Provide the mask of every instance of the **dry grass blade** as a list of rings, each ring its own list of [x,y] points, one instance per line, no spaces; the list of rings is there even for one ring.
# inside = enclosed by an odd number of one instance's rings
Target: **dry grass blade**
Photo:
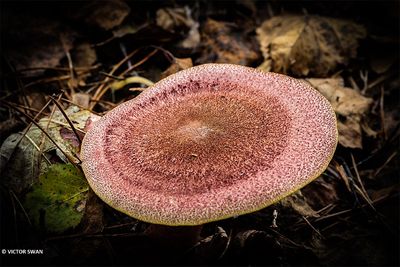
[[[145,62],[156,53],[158,52],[158,50],[154,50],[147,55],[141,60],[134,64],[124,71],[122,72],[121,76],[123,76],[132,71],[132,70]]]
[[[376,211],[375,207],[372,205],[372,201],[369,196],[366,190],[359,174],[357,166],[355,160],[353,156],[353,154],[351,154],[351,157],[354,170],[355,171],[357,180],[360,185],[360,190],[362,193],[363,198],[370,204],[371,208],[375,211]]]
[[[363,82],[363,89],[361,90],[361,94],[364,95],[365,95],[366,91],[368,88],[368,70],[364,70],[366,71],[364,72],[360,70],[360,78]]]
[[[232,227],[229,231],[228,235],[228,239],[227,241],[224,249],[221,253],[218,258],[218,260],[222,259],[228,250],[229,249],[232,238],[232,234],[233,232]]]
[[[32,68],[19,69],[15,71],[18,73],[29,72],[33,71],[42,70],[63,71],[69,72],[70,70],[69,68],[63,67],[34,67]],[[88,67],[75,67],[74,69],[77,71],[89,71],[97,69],[100,67],[100,64],[98,64]]]
[[[386,74],[379,77],[368,85],[367,88],[368,89],[372,88],[384,82],[390,78],[395,75],[399,75],[398,74],[396,71],[392,71],[387,73]]]
[[[12,195],[11,190],[9,190],[9,193],[12,206],[13,210],[13,218],[15,223],[14,224],[15,235],[15,239],[18,243],[18,232],[17,215],[16,206],[14,201],[14,197]]]
[[[328,214],[337,206],[337,205],[331,203],[317,211],[315,212],[318,214],[323,214],[321,213]]]
[[[343,180],[348,191],[350,192],[352,191],[350,187],[349,177],[347,176],[343,166],[338,164],[337,162],[336,170],[338,171],[339,177]]]
[[[321,232],[317,230],[309,221],[305,216],[302,216],[303,220],[307,223],[308,227],[309,225],[311,229],[316,232],[319,237],[324,239],[324,236],[320,233]]]
[[[59,99],[69,104],[71,104],[78,107],[83,110],[87,110],[87,108],[83,107],[83,106],[73,102],[71,100],[64,98]],[[99,113],[94,111],[89,111],[92,113],[99,116],[101,115]]]
[[[25,209],[19,199],[16,195],[12,190],[9,190],[10,194],[16,201],[20,207],[27,221],[31,226],[32,224],[28,215]]]
[[[382,85],[381,90],[380,100],[379,102],[380,110],[381,128],[381,129],[383,136],[384,140],[387,140],[387,133],[385,125],[385,121],[384,106],[384,89]]]
[[[15,103],[9,102],[8,103],[9,105],[13,105],[17,107],[22,108],[25,110],[27,110],[35,112],[40,115],[41,114],[45,115],[49,115],[49,113],[43,111],[45,110],[41,109],[43,110],[38,110],[34,108],[30,107]],[[36,118],[36,115],[35,116]]]
[[[128,226],[135,226],[139,223],[136,221],[133,222],[125,223],[116,224],[116,225],[105,226],[104,229],[113,229],[120,228]]]
[[[33,147],[35,147],[40,154],[50,166],[52,164],[51,162],[43,152],[41,148],[27,135],[25,135],[25,139],[26,137],[30,143],[31,143]]]
[[[75,88],[77,85],[77,81],[75,75],[75,71],[72,60],[71,55],[65,41],[64,36],[61,36],[61,41],[64,52],[66,55],[68,61],[68,65],[70,76],[70,81],[72,82],[68,82],[68,87],[69,87],[71,91],[71,95],[75,93]]]
[[[96,234],[87,234],[83,233],[81,234],[76,234],[60,236],[56,236],[50,237],[45,240],[46,242],[51,241],[55,241],[67,239],[82,238],[97,238],[116,237],[147,237],[142,233],[131,233],[111,234],[106,234],[100,233]]]
[[[382,166],[378,168],[374,174],[374,176],[377,176],[387,165],[398,153],[397,151],[394,151],[388,158]]]
[[[53,77],[45,78],[36,80],[36,81],[24,85],[24,88],[28,88],[38,84],[43,84],[56,82],[63,81],[71,79],[71,75],[69,73],[68,75],[64,75]],[[77,75],[81,75],[82,78],[86,77],[89,75],[88,71],[77,71]]]
[[[61,126],[63,126],[67,128],[67,129],[71,129],[72,131],[72,129],[68,123],[64,123],[64,122],[53,119],[50,119],[44,118],[40,120],[43,122],[49,122],[60,125]],[[77,128],[75,128],[77,132],[79,132],[85,134],[86,132],[84,130]]]

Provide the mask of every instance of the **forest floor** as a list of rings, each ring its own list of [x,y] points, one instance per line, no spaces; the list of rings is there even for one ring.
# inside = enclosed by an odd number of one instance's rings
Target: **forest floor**
[[[76,1],[59,2],[39,1],[4,1],[0,2],[1,22],[0,149],[1,161],[1,220],[0,265],[233,265],[290,266],[294,265],[333,266],[399,266],[400,157],[399,152],[400,123],[399,28],[399,1],[258,1],[254,0],[214,1],[199,0],[195,1]],[[201,242],[184,251],[177,252],[150,242],[143,233],[149,225],[117,211],[102,202],[90,189],[80,169],[80,140],[84,135],[87,123],[120,104],[135,97],[154,83],[181,70],[205,63],[232,63],[285,74],[308,82],[331,102],[338,119],[339,143],[335,154],[326,171],[318,178],[302,189],[278,202],[257,212],[207,224],[203,228]]]

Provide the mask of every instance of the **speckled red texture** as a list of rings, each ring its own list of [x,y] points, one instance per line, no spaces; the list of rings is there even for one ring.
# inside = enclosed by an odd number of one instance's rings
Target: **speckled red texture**
[[[83,170],[93,190],[109,205],[136,218],[153,223],[172,225],[196,225],[258,210],[297,190],[315,178],[325,169],[333,154],[337,143],[336,117],[328,101],[316,91],[305,83],[283,75],[262,72],[251,68],[226,64],[206,64],[182,71],[159,82],[136,98],[115,108],[94,125],[84,138],[81,153]]]

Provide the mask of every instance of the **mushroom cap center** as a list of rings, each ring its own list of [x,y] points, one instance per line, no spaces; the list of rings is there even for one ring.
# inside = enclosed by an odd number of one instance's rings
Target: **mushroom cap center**
[[[249,178],[259,171],[270,168],[275,158],[283,151],[287,141],[286,137],[290,126],[290,119],[286,110],[279,100],[273,97],[244,96],[240,94],[241,90],[231,91],[215,91],[201,90],[195,93],[163,99],[162,104],[148,106],[146,112],[136,111],[117,122],[115,126],[110,126],[106,143],[110,147],[105,150],[115,170],[134,187],[155,191],[160,191],[172,195],[185,195],[205,193]],[[125,125],[124,130],[118,127],[119,123]],[[135,170],[134,176],[131,170]]]
[[[187,124],[183,125],[177,129],[177,136],[183,141],[190,140],[197,141],[195,140],[200,140],[206,138],[213,132],[217,131],[217,129],[216,129],[204,122],[196,120],[192,120],[194,121],[189,121]]]

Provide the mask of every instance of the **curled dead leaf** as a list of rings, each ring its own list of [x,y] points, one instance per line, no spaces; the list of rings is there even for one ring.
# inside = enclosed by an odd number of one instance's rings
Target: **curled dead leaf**
[[[184,35],[187,37],[177,45],[186,48],[193,48],[197,47],[200,42],[199,23],[194,20],[191,15],[190,7],[186,6],[181,8],[162,8],[156,11],[156,21],[157,25],[166,30],[174,33],[176,32],[180,32]]]
[[[157,25],[168,31],[174,32],[180,29],[189,28],[193,22],[192,18],[188,16],[187,7],[183,8],[162,8],[157,10],[156,15],[156,21]]]
[[[188,251],[186,256],[191,256],[196,259],[197,262],[203,264],[211,262],[216,259],[220,258],[226,250],[229,243],[229,236],[223,228],[218,226],[213,234],[204,238],[198,242],[195,246]]]
[[[339,200],[338,191],[337,181],[329,181],[322,176],[317,179],[303,188],[301,190],[303,194],[306,198],[307,203],[314,209],[318,210],[335,203]]]
[[[78,12],[77,16],[84,18],[87,24],[99,27],[105,30],[109,30],[121,24],[124,20],[130,13],[130,8],[128,4],[124,1],[120,0],[116,0],[112,1],[91,1]]]
[[[326,17],[285,15],[286,16],[276,16],[264,22],[257,30],[257,34],[260,45],[265,61],[262,65],[262,70],[286,73],[292,73],[298,76],[305,76],[311,74],[319,76],[324,76],[331,72],[336,68],[338,64],[346,64],[350,58],[355,57],[359,39],[366,37],[366,31],[364,27],[358,24],[348,21]]]
[[[259,265],[264,262],[266,257],[268,260],[268,264],[272,266],[278,266],[282,264],[283,249],[281,243],[272,236],[265,231],[255,230],[250,229],[237,233],[234,238],[232,246],[232,250],[237,257],[238,263],[240,265],[244,263],[240,262],[246,259],[245,263],[246,262],[251,262],[251,265]]]
[[[168,69],[165,70],[161,75],[161,79],[178,72],[185,69],[189,68],[193,66],[193,63],[191,58],[174,58],[174,60],[173,62]]]
[[[77,36],[77,33],[67,26],[54,19],[55,20],[23,13],[12,16],[3,11],[4,18],[2,28],[2,38],[4,41],[2,45],[2,49],[7,56],[7,58],[17,70],[29,68],[51,68],[59,65],[60,61],[73,46],[73,43]],[[44,73],[44,69],[36,70],[24,73],[24,75],[36,75]]]
[[[342,78],[338,77],[339,78],[330,78],[324,79],[314,78],[306,79],[309,83],[323,95],[326,97],[331,104],[335,112],[339,115],[338,120],[339,143],[344,147],[355,148],[362,148],[362,129],[361,125],[363,116],[368,112],[374,99],[363,96],[358,92],[350,88],[343,87],[344,82]]]
[[[291,208],[296,212],[302,216],[311,217],[319,217],[318,213],[309,205],[305,197],[300,190],[299,190],[289,196],[284,198],[280,202],[284,207]]]
[[[211,62],[222,63],[229,63],[243,65],[249,65],[259,59],[259,55],[253,47],[250,42],[246,40],[241,32],[234,30],[230,24],[223,22],[208,19],[203,27],[202,39],[204,46],[203,55],[198,59],[199,63],[207,63]]]

